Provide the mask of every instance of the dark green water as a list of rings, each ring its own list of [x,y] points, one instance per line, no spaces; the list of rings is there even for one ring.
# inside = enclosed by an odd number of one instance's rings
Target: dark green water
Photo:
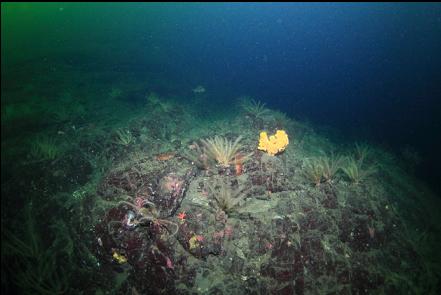
[[[2,293],[11,294],[438,294],[440,290],[441,247],[439,173],[441,72],[441,6],[437,4],[386,4],[218,3],[212,4],[82,3],[2,3],[1,151]]]

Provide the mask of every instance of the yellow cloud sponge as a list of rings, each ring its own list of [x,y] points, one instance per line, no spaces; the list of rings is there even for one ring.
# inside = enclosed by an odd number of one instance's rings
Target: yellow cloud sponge
[[[285,150],[286,146],[290,143],[289,142],[288,136],[284,130],[277,130],[275,134],[276,135],[272,135],[268,138],[267,132],[261,132],[260,135],[258,150],[266,151],[268,154],[273,156]]]

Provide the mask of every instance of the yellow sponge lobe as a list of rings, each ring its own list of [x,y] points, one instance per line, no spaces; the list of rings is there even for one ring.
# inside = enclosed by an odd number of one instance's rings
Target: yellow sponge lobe
[[[267,132],[261,132],[260,135],[258,150],[266,151],[268,154],[273,156],[285,150],[286,146],[290,143],[289,142],[288,136],[284,130],[277,130],[276,133],[268,138]]]

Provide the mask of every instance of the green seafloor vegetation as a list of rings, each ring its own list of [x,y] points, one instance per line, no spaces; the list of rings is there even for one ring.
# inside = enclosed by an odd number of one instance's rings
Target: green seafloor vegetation
[[[220,112],[209,102],[210,90],[202,85],[188,89],[186,104],[170,90],[168,95],[158,95],[156,89],[173,89],[173,82],[164,80],[155,72],[135,77],[115,72],[98,73],[69,65],[59,65],[56,72],[34,65],[49,74],[34,77],[21,87],[2,82],[2,255],[2,292],[9,294],[374,294],[435,294],[439,287],[441,270],[440,239],[439,200],[410,174],[409,163],[379,147],[363,143],[340,143],[311,125],[288,117],[281,111],[268,108],[256,98],[243,96]],[[258,149],[260,131],[271,133],[283,129],[289,135],[289,144],[284,151],[274,156]],[[28,69],[24,66],[14,75],[21,76]]]

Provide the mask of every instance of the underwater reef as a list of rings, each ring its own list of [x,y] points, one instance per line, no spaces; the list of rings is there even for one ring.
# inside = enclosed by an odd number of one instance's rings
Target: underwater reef
[[[2,89],[2,152],[2,291],[11,294],[433,294],[439,292],[441,255],[436,246],[440,245],[441,229],[437,206],[439,199],[407,172],[401,159],[382,148],[365,143],[339,143],[308,124],[295,120],[255,99],[241,96],[225,113],[214,115],[213,107],[199,97],[211,95],[208,86],[188,87],[192,100],[181,100],[164,81],[158,93],[155,72],[141,80],[129,77],[115,85],[113,74],[93,85],[86,84],[95,76],[83,75],[78,88],[65,87],[63,80],[54,73],[53,77],[34,80],[25,88]],[[37,83],[43,83],[49,78],[57,88],[46,89]],[[28,101],[12,100],[16,97],[30,97]],[[35,89],[45,89],[45,93],[35,93]],[[16,137],[17,130],[26,130]]]

